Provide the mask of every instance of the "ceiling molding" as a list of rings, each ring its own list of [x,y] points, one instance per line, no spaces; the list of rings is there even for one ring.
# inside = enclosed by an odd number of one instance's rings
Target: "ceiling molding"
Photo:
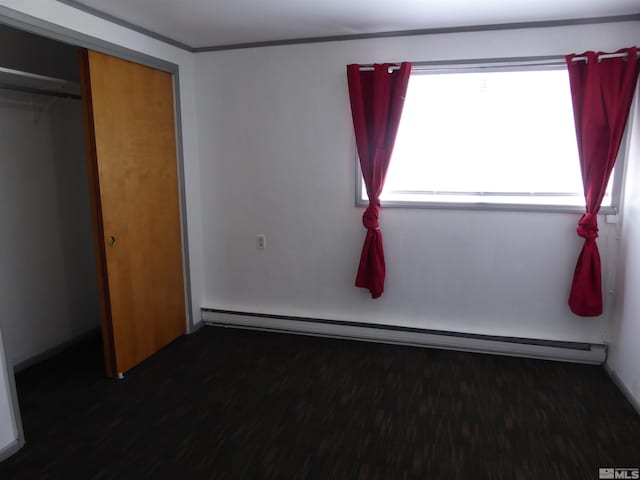
[[[158,33],[127,21],[119,17],[114,16],[103,11],[89,6],[77,0],[55,0],[61,3],[103,19],[115,24],[119,25],[147,36],[176,47],[193,53],[195,51],[194,47]]]
[[[640,12],[634,14],[614,16],[530,22],[526,22],[449,27],[408,30],[331,36],[302,38],[272,41],[254,42],[202,47],[195,47],[193,52],[200,53],[240,49],[264,47],[303,44],[354,40],[428,35],[488,31],[567,26],[634,21],[640,21]]]
[[[201,53],[253,48],[342,41],[370,39],[445,34],[535,28],[544,28],[635,21],[640,21],[640,12],[626,15],[543,21],[477,25],[406,30],[314,37],[294,38],[290,39],[241,43],[194,47],[127,21],[85,4],[78,0],[55,0],[61,3],[158,40],[184,50],[194,53]]]

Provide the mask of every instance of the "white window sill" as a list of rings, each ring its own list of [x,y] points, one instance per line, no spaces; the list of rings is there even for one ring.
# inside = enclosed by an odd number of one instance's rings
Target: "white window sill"
[[[572,213],[581,214],[585,213],[585,206],[557,205],[533,204],[520,204],[477,202],[443,202],[391,201],[381,201],[381,208],[433,209],[448,210],[469,210],[492,211],[511,211],[530,212],[553,213]],[[617,211],[615,207],[611,206],[604,206],[600,208],[599,214],[608,215],[616,215]],[[368,207],[368,201],[357,199],[355,205],[357,207]]]

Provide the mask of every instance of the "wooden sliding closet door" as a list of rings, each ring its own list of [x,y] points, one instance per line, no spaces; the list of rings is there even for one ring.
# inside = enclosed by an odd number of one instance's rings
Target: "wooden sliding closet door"
[[[186,325],[174,113],[172,74],[92,51],[86,51],[81,54],[83,101],[91,189],[93,200],[94,226],[101,296],[103,333],[107,374],[111,376],[126,372],[184,333]]]

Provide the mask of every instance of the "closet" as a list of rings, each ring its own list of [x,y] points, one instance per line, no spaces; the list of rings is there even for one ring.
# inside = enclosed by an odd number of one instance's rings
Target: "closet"
[[[186,332],[186,292],[182,238],[173,73],[91,50],[77,48],[0,26],[0,150],[3,154],[0,175],[0,214],[7,232],[0,262],[5,267],[0,282],[0,309],[13,364],[18,366],[101,325],[106,374],[119,377]]]
[[[6,27],[0,26],[0,216],[2,227],[2,240],[0,253],[0,320],[9,359],[18,371],[59,348],[91,332],[97,332],[100,326],[100,316],[84,137],[77,48]]]
[[[162,64],[161,70],[84,48],[75,47],[0,25],[0,212],[2,239],[0,254],[0,365],[0,414],[0,445],[0,460],[15,451],[24,443],[13,372],[36,363],[82,337],[100,331],[104,353],[104,364],[95,366],[111,377],[120,377],[186,332],[187,319],[183,225],[180,204],[180,179],[175,108],[173,66]],[[91,359],[76,359],[80,366],[101,358],[93,354]]]

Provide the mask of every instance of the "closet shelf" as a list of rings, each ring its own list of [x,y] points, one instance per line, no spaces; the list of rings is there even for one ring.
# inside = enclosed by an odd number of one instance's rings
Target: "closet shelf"
[[[53,77],[45,76],[27,72],[0,67],[0,88],[46,95],[51,95],[59,97],[80,98],[81,89],[78,83]]]

